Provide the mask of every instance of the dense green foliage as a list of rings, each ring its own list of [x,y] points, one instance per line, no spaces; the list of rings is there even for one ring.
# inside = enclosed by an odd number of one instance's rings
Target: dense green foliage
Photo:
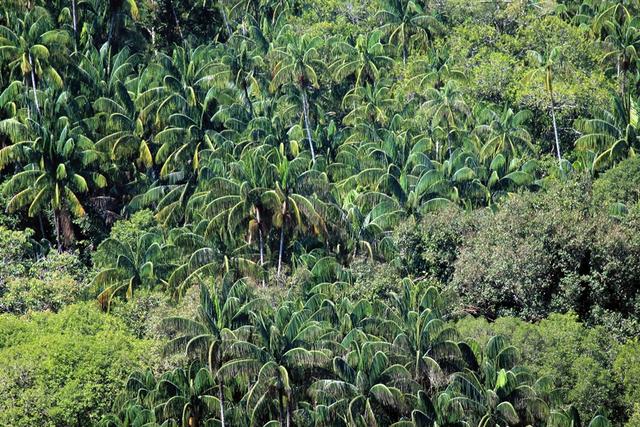
[[[638,423],[640,304],[640,182],[638,103],[640,92],[640,5],[638,0],[359,0],[347,2],[335,0],[10,0],[0,3],[0,206],[0,396],[0,425],[182,425],[515,426],[536,425],[597,427]]]
[[[101,413],[109,409],[112,396],[125,384],[128,373],[133,367],[144,365],[149,344],[133,337],[124,327],[123,323],[102,313],[90,304],[77,304],[69,307],[57,314],[45,313],[36,313],[25,318],[20,318],[5,314],[0,316],[0,370],[3,374],[0,384],[0,393],[3,397],[0,407],[0,424],[10,426],[57,425],[87,425],[98,422]]]
[[[638,217],[636,212],[620,217],[608,215],[607,209],[598,209],[605,187],[614,187],[609,178],[617,171],[612,169],[594,183],[593,197],[587,182],[555,185],[544,192],[517,195],[502,204],[502,208],[495,214],[484,211],[435,213],[425,216],[419,224],[406,224],[396,232],[402,269],[405,274],[428,277],[438,281],[459,296],[465,310],[490,317],[516,315],[526,319],[538,320],[554,312],[576,311],[587,323],[605,325],[610,332],[622,337],[631,337],[640,333],[639,314],[640,241]],[[623,201],[623,186],[614,186]]]
[[[621,349],[616,341],[601,328],[589,329],[578,323],[573,315],[554,315],[537,323],[531,324],[518,319],[505,317],[497,319],[494,323],[489,323],[482,319],[465,318],[456,324],[462,336],[471,337],[482,343],[489,339],[495,334],[500,334],[508,338],[510,342],[520,350],[522,361],[537,376],[549,376],[555,380],[555,386],[566,391],[568,399],[583,413],[591,413],[601,408],[607,410],[610,416],[616,417],[627,410],[630,414],[632,407],[623,408],[624,402],[628,405],[634,400],[623,399],[619,389],[627,388],[626,393],[632,393],[635,388],[632,384],[624,384],[624,375],[621,371],[614,372],[614,364],[621,366],[633,362],[633,358],[638,356],[637,349],[630,345],[627,351]]]

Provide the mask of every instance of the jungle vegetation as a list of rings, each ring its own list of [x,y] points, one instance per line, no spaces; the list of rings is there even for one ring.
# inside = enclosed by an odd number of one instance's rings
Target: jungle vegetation
[[[640,426],[640,122],[640,3],[636,0],[3,0],[0,11],[0,426],[391,426],[398,427],[527,426],[574,427]]]

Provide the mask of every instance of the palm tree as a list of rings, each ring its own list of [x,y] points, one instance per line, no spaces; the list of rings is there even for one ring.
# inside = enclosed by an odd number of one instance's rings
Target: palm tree
[[[59,252],[70,247],[74,239],[74,234],[70,216],[81,217],[85,215],[85,210],[78,195],[88,193],[91,188],[104,188],[107,183],[106,178],[95,169],[100,158],[100,153],[96,151],[94,143],[79,132],[67,116],[47,123],[44,116],[40,122],[30,121],[29,139],[17,142],[0,150],[0,171],[10,164],[16,164],[22,168],[9,180],[4,190],[11,198],[5,208],[11,213],[28,206],[28,216],[34,216],[48,209],[52,210],[55,227],[55,234]],[[64,102],[68,94],[62,93],[57,102]]]
[[[392,332],[393,349],[399,360],[405,361],[405,366],[412,371],[412,378],[425,389],[435,390],[443,382],[446,370],[453,371],[461,365],[462,355],[455,340],[457,336],[455,329],[447,325],[442,318],[442,313],[444,306],[443,300],[435,288],[422,286],[405,278],[402,293],[393,293],[392,298],[394,310],[386,313],[389,320],[385,322]]]
[[[209,425],[213,418],[210,414],[216,413],[220,403],[214,395],[215,385],[210,372],[205,368],[196,369],[193,364],[187,372],[179,368],[171,372],[168,372],[161,376],[157,383],[155,394],[156,405],[154,409],[156,413],[156,417],[162,420],[170,420],[183,426],[202,427]]]
[[[524,125],[527,120],[532,117],[532,113],[528,110],[524,110],[514,113],[512,109],[505,106],[500,114],[488,107],[483,110],[482,115],[483,124],[476,126],[474,133],[480,137],[486,137],[487,141],[483,146],[480,157],[484,158],[501,153],[514,157],[520,156],[525,152],[533,152],[534,148],[532,142],[532,138]]]
[[[114,297],[124,290],[127,298],[132,298],[134,290],[140,286],[144,286],[149,289],[159,284],[165,284],[168,273],[174,269],[170,257],[171,246],[165,242],[164,235],[158,230],[143,233],[135,242],[135,247],[113,238],[105,239],[98,248],[112,255],[104,265],[97,265],[101,270],[93,279],[93,284],[102,289],[97,299],[105,309],[109,310]]]
[[[272,213],[263,201],[263,194],[272,184],[277,172],[274,165],[270,163],[266,157],[257,150],[248,150],[241,156],[240,160],[229,165],[230,179],[215,177],[208,181],[206,188],[192,196],[189,201],[189,209],[197,211],[206,218],[210,218],[207,233],[218,232],[223,229],[222,234],[233,240],[240,235],[246,237],[248,245],[257,240],[259,252],[259,261],[261,267],[265,265],[265,244],[269,230],[269,220]]]
[[[261,267],[249,258],[246,249],[246,245],[223,239],[220,234],[206,232],[210,221],[200,220],[195,224],[173,229],[171,233],[171,241],[175,245],[177,264],[170,274],[168,280],[168,286],[177,298],[182,295],[184,291],[194,284],[209,277],[226,274],[235,274],[241,277],[263,278],[264,273]]]
[[[553,126],[556,149],[556,153],[559,164],[562,162],[562,158],[558,133],[555,111],[556,107],[555,103],[553,82],[555,70],[555,66],[560,56],[560,50],[556,47],[551,49],[544,55],[535,51],[529,51],[528,54],[533,61],[536,67],[534,70],[527,75],[526,79],[532,79],[541,74],[543,75],[544,83],[544,87],[549,96],[550,106],[550,112]]]
[[[346,216],[346,221],[345,225],[349,228],[349,238],[346,249],[350,251],[353,258],[357,255],[359,250],[367,254],[370,259],[374,259],[374,255],[383,258],[390,256],[393,252],[393,243],[390,234],[392,227],[399,222],[402,212],[397,202],[392,199],[388,199],[377,204],[367,211],[367,206],[362,206],[362,200],[365,198],[360,198],[360,207],[357,202],[348,204],[344,209]]]
[[[468,361],[472,367],[455,373],[451,382],[443,394],[448,398],[452,398],[458,402],[466,412],[468,419],[472,419],[480,426],[512,425],[520,422],[530,425],[542,423],[548,418],[550,411],[549,406],[543,398],[544,390],[538,393],[536,385],[531,383],[531,375],[525,370],[516,366],[517,358],[517,349],[508,345],[502,336],[494,336],[487,343],[481,354],[473,352],[472,348],[478,348],[477,345],[464,345]]]
[[[313,163],[315,163],[316,155],[313,143],[310,119],[309,90],[313,88],[319,89],[319,83],[316,70],[320,69],[323,65],[320,59],[318,50],[322,44],[322,39],[318,37],[310,37],[307,33],[300,36],[294,35],[289,27],[284,27],[278,38],[278,46],[272,51],[277,62],[274,67],[271,85],[274,89],[287,85],[293,86],[297,92],[302,106],[304,125]]]
[[[594,31],[600,34],[604,37],[604,41],[610,46],[610,51],[606,53],[602,59],[605,60],[615,57],[616,67],[616,74],[620,81],[620,96],[629,112],[630,93],[627,89],[627,76],[629,72],[633,72],[636,67],[638,56],[637,50],[640,49],[640,20],[632,15],[632,12],[621,2],[617,2],[612,4],[599,14],[594,21],[593,26]]]
[[[220,407],[220,425],[225,426],[224,391],[226,380],[220,369],[225,360],[225,350],[240,337],[248,335],[240,330],[248,328],[251,312],[259,310],[264,300],[257,298],[252,298],[246,285],[241,281],[237,281],[230,286],[222,286],[221,292],[211,291],[206,285],[200,284],[200,304],[196,320],[183,317],[168,317],[164,321],[169,330],[175,330],[177,336],[167,344],[167,351],[173,352],[184,349],[187,355],[195,353],[205,362],[216,381],[218,389],[217,396]]]
[[[277,275],[281,275],[283,258],[285,249],[286,230],[290,229],[292,234],[308,229],[312,230],[314,235],[319,236],[326,235],[326,227],[317,207],[322,204],[317,198],[311,199],[304,190],[309,191],[312,186],[326,180],[326,176],[314,170],[307,170],[308,160],[301,156],[289,161],[279,150],[272,150],[273,160],[270,160],[276,165],[277,175],[274,189],[266,191],[263,196],[263,203],[273,214],[272,222],[274,227],[280,229]]]
[[[29,114],[24,112],[24,108],[20,107],[23,103],[23,99],[27,98],[24,91],[29,89],[19,80],[15,80],[4,89],[0,94],[0,135],[4,135],[0,143],[0,149],[11,143],[25,139],[27,136],[28,128],[25,122]],[[23,104],[28,106],[28,101]]]
[[[401,48],[404,65],[406,64],[410,49],[411,44],[419,44],[423,45],[431,40],[431,28],[437,24],[437,20],[433,17],[426,14],[419,2],[411,0],[386,0],[382,9],[375,15],[383,21],[382,29],[388,33],[390,42],[395,42]]]
[[[470,116],[471,113],[458,87],[453,81],[450,81],[440,90],[433,88],[428,89],[425,95],[427,99],[422,106],[426,114],[431,120],[432,127],[443,127],[445,130],[445,136],[447,139],[447,148],[450,155],[452,151],[452,140],[454,140],[458,129],[464,127],[466,118]],[[436,159],[439,159],[439,145],[436,140]]]
[[[430,87],[440,89],[450,80],[466,81],[466,76],[462,70],[450,66],[449,61],[449,51],[430,49],[426,57],[418,57],[409,64],[413,76],[409,80],[409,85],[414,85],[420,90],[424,90]]]
[[[322,379],[315,382],[310,388],[309,392],[315,401],[325,405],[346,400],[347,409],[344,422],[348,425],[363,426],[387,425],[396,421],[407,412],[407,403],[405,394],[417,389],[417,385],[411,381],[411,375],[404,366],[397,364],[392,364],[386,354],[389,349],[389,344],[385,342],[374,342],[370,341],[364,343],[361,347],[356,345],[346,356],[338,356],[333,359],[333,370],[338,379]]]
[[[95,101],[94,106],[98,117],[105,115],[107,131],[106,135],[96,143],[97,148],[109,154],[113,161],[125,161],[135,159],[141,167],[148,168],[153,165],[153,159],[149,146],[143,138],[143,127],[132,99],[128,91],[122,82],[118,81],[115,85],[115,94],[114,98],[101,97]]]
[[[509,160],[502,154],[483,160],[479,156],[479,149],[455,149],[443,163],[432,162],[424,166],[412,191],[411,199],[420,205],[418,213],[425,212],[455,203],[467,208],[490,205],[506,194],[516,191],[523,187],[530,187],[535,188],[535,174],[538,165],[534,160],[525,162],[517,158]]]
[[[40,104],[38,96],[38,80],[45,78],[49,80],[54,87],[62,88],[62,78],[54,66],[54,60],[51,49],[64,47],[68,39],[67,33],[56,29],[46,9],[39,7],[35,7],[27,13],[24,19],[16,19],[16,30],[0,25],[0,58],[6,61],[10,70],[24,79],[25,85],[31,85],[36,113],[40,114]]]
[[[136,0],[110,0],[103,5],[104,9],[102,15],[102,22],[108,22],[107,37],[107,46],[108,56],[111,56],[112,47],[114,44],[114,38],[117,38],[121,30],[125,27],[128,20],[137,20],[139,17],[139,12]]]
[[[185,213],[190,196],[194,193],[197,185],[197,175],[189,176],[185,171],[179,171],[171,173],[164,177],[153,182],[149,186],[145,185],[146,191],[140,194],[135,195],[129,202],[126,208],[127,212],[134,212],[146,208],[152,208],[156,212],[155,216],[159,223],[168,226],[178,226],[184,219]]]
[[[194,49],[175,48],[172,58],[161,53],[159,61],[162,66],[148,67],[144,77],[161,83],[144,91],[140,92],[135,102],[140,110],[140,119],[143,125],[147,123],[147,118],[154,117],[153,126],[160,130],[154,135],[154,142],[160,145],[156,153],[156,163],[162,165],[160,173],[161,177],[166,177],[169,173],[190,169],[189,175],[195,174],[198,168],[200,152],[206,149],[213,150],[215,137],[208,112],[209,104],[217,96],[212,75],[215,63],[210,60],[211,46],[204,45]]]
[[[158,382],[151,370],[148,369],[144,371],[134,371],[128,376],[124,390],[115,398],[113,409],[114,412],[105,416],[98,425],[102,427],[122,427],[137,423],[155,423],[160,421],[162,417],[156,417],[155,408],[156,400],[156,391]]]
[[[242,40],[238,46],[230,46],[225,50],[225,54],[221,57],[219,66],[222,69],[216,73],[216,76],[223,77],[223,81],[229,81],[242,90],[246,107],[252,119],[255,113],[253,103],[251,96],[251,92],[260,88],[259,76],[260,68],[264,66],[262,56],[256,50],[251,48],[247,40]]]
[[[391,88],[382,81],[379,81],[372,85],[368,83],[363,86],[356,86],[350,92],[346,94],[342,101],[343,107],[351,106],[351,110],[343,119],[343,123],[353,126],[357,129],[372,124],[378,128],[382,128],[388,122],[388,109],[395,102],[391,95]]]
[[[326,367],[330,362],[332,344],[335,334],[326,323],[310,319],[311,313],[307,310],[297,310],[292,303],[278,308],[272,318],[263,312],[255,313],[255,330],[258,340],[255,344],[247,341],[240,341],[233,344],[229,350],[239,357],[227,363],[220,369],[230,375],[236,373],[256,377],[254,385],[249,389],[245,398],[248,410],[251,414],[251,426],[261,421],[270,419],[274,405],[279,423],[283,427],[291,425],[291,419],[294,408],[294,400],[298,393],[294,391],[295,384],[304,380],[304,371],[311,369],[320,369]]]
[[[593,153],[593,160],[594,172],[606,166],[612,164],[629,156],[634,156],[640,144],[640,137],[638,133],[638,125],[637,116],[630,111],[637,111],[637,104],[633,101],[629,104],[619,97],[614,97],[614,111],[603,111],[599,117],[591,119],[583,119],[576,121],[576,128],[582,135],[575,141],[576,149],[583,153]]]
[[[334,77],[337,81],[341,81],[348,76],[355,75],[355,85],[360,86],[366,83],[372,84],[379,78],[381,69],[392,64],[393,60],[385,55],[385,47],[381,42],[382,32],[378,30],[374,30],[368,36],[360,35],[357,38],[354,45],[344,42],[339,42],[336,48],[340,55],[332,65]]]

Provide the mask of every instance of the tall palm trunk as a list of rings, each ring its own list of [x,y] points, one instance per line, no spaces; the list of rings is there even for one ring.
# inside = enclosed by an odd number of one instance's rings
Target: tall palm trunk
[[[73,21],[74,41],[74,51],[77,51],[77,25],[76,4],[76,0],[71,0],[72,6],[72,17]]]
[[[408,50],[406,41],[403,36],[402,50],[403,58],[403,65],[406,65],[408,56]]]
[[[286,212],[287,206],[287,198],[285,195],[285,199],[282,206],[282,222],[280,235],[279,252],[278,260],[277,275],[280,276],[284,249],[284,243],[285,235],[284,231],[285,227],[285,219],[284,217]]]
[[[38,216],[38,221],[40,230],[41,238],[44,239],[45,237],[45,230],[43,221],[42,217],[42,213],[39,213]]]
[[[246,79],[242,79],[242,83],[245,99],[246,104],[250,114],[250,117],[253,118],[254,114],[253,105],[249,95],[247,86]]]
[[[224,408],[224,404],[223,385],[221,379],[219,382],[218,392],[218,396],[220,403],[220,417],[221,427],[225,427]]]
[[[260,261],[260,265],[263,266],[264,264],[264,246],[262,229],[261,229],[259,225],[259,245]]]
[[[39,115],[40,111],[39,104],[37,94],[36,80],[35,75],[34,66],[32,58],[31,53],[28,54],[28,59],[30,67],[30,72],[32,87],[33,92],[36,111]]]
[[[178,34],[182,42],[184,43],[184,39],[179,20],[174,7],[172,1],[170,1],[171,10],[176,28],[178,32]]]
[[[313,145],[311,134],[310,126],[309,113],[309,105],[306,91],[303,87],[301,90],[302,94],[303,108],[303,112],[305,124],[305,128],[310,149],[314,165],[316,160],[315,157],[315,151]]]
[[[75,239],[71,215],[65,207],[54,209],[54,218],[56,238],[58,252],[61,253],[72,246]]]
[[[285,427],[284,403],[283,393],[281,389],[279,389],[278,392],[279,412],[279,419],[281,427]]]
[[[286,427],[290,427],[291,423],[291,405],[290,401],[291,397],[290,395],[287,396],[286,413]]]
[[[259,208],[256,208],[256,218],[258,227],[259,239],[259,247],[260,261],[260,265],[263,266],[264,264],[264,246],[262,228],[261,217]]]
[[[259,242],[259,246],[260,266],[263,267],[264,265],[264,241],[263,236],[261,219],[260,212],[259,208],[256,208],[256,217],[258,228]],[[263,277],[262,282],[262,286],[265,287],[265,281]]]
[[[54,213],[54,220],[56,239],[58,253],[62,253],[63,249],[61,236],[60,217],[60,210],[55,208]]]
[[[551,107],[551,113],[554,133],[556,148],[556,152],[559,164],[561,164],[560,163],[562,159],[558,134],[556,118],[555,113],[555,102],[554,98],[553,93],[554,92],[550,91]]]
[[[25,99],[28,99],[29,89],[29,79],[25,76],[23,76],[23,81],[24,87],[25,93],[24,91]],[[27,108],[27,115],[28,119],[31,119],[31,108]]]
[[[110,75],[110,68],[111,64],[110,63],[111,55],[112,39],[114,30],[115,22],[115,14],[112,14],[110,21],[108,33],[107,46],[107,64],[106,71],[107,75]]]
[[[227,34],[229,38],[232,36],[232,32],[224,6],[220,5],[220,8]]]
[[[620,85],[621,97],[625,111],[626,117],[625,117],[627,124],[630,122],[631,106],[630,92],[628,97],[627,94],[626,81],[628,68],[626,58],[623,57],[622,60],[619,57],[618,63],[619,63],[618,67],[619,69],[618,73],[620,78]],[[622,62],[622,67],[620,64],[621,60]]]

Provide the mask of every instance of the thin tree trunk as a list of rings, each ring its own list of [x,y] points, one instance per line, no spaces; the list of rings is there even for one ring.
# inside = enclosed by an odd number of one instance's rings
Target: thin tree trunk
[[[277,275],[280,276],[284,249],[284,240],[285,236],[284,232],[285,224],[285,218],[284,218],[286,211],[287,206],[287,202],[286,197],[282,207],[282,221],[280,237],[279,250],[278,262]]]
[[[58,253],[62,253],[63,248],[62,246],[60,224],[60,212],[57,208],[54,211],[54,221],[56,238],[57,246]]]
[[[107,47],[108,47],[107,52],[107,69],[106,71],[108,76],[110,73],[110,65],[112,41],[115,23],[115,14],[112,14],[110,21],[108,34]]]
[[[621,65],[621,59],[620,54],[618,57],[616,67],[617,65],[617,75],[618,79],[620,77]]]
[[[264,251],[263,234],[261,228],[259,228],[259,240],[260,260],[260,265],[263,266],[264,264]]]
[[[42,240],[43,239],[45,238],[45,230],[42,218],[42,214],[40,212],[38,215],[39,226]]]
[[[279,410],[279,419],[281,427],[285,427],[285,420],[284,409],[283,394],[282,390],[278,390]]]
[[[24,75],[23,80],[25,92],[25,99],[28,99],[29,87],[29,81],[27,77],[25,76]],[[31,119],[31,107],[27,108],[27,113],[28,119]]]
[[[74,51],[77,51],[77,25],[76,4],[76,0],[72,0],[72,17],[73,21],[74,41]]]
[[[278,262],[277,275],[280,276],[281,272],[282,259],[283,255],[284,247],[284,223],[281,229],[280,239],[279,248],[279,255]]]
[[[259,238],[259,245],[260,261],[260,265],[263,266],[264,264],[264,252],[263,235],[261,225],[261,217],[259,208],[256,208],[256,218],[258,226]]]
[[[232,35],[232,33],[230,25],[227,17],[226,12],[224,9],[224,6],[220,5],[222,6],[220,7],[224,23],[229,39]]]
[[[261,220],[260,212],[259,208],[256,208],[256,217],[258,225],[259,241],[260,266],[263,267],[264,265],[264,243]],[[262,286],[265,287],[265,281],[263,277],[262,282]]]
[[[36,108],[36,111],[39,115],[40,111],[39,104],[37,94],[37,92],[35,74],[33,62],[32,58],[31,53],[28,53],[28,58],[31,70],[30,74],[31,76],[32,87],[34,96],[34,100]]]
[[[447,147],[448,155],[450,158],[452,152],[451,145],[450,134],[451,132],[450,125],[447,120]],[[453,117],[452,115],[451,117]]]
[[[315,151],[313,145],[311,134],[310,126],[309,113],[309,107],[307,95],[305,90],[303,87],[302,92],[303,107],[303,111],[305,126],[308,142],[310,149],[313,163],[315,164]]]
[[[290,395],[287,396],[286,413],[286,427],[290,427],[291,421],[291,410]]]
[[[627,125],[630,121],[631,103],[626,94],[626,69],[622,69],[621,88],[621,96],[625,110]]]
[[[259,237],[260,257],[260,266],[263,267],[264,265],[264,251],[263,234],[261,229],[259,225]],[[262,287],[265,287],[266,285],[264,278],[262,280]]]
[[[151,37],[151,41],[153,48],[154,54],[157,55],[158,51],[157,52],[156,41],[156,34],[155,29],[152,25],[150,32]]]
[[[556,148],[556,152],[559,164],[561,164],[560,163],[562,159],[559,140],[556,120],[555,111],[555,103],[554,99],[553,94],[554,93],[550,92],[551,106],[551,113],[554,133]]]
[[[184,43],[184,39],[183,34],[181,30],[180,24],[172,1],[170,1],[170,4],[172,13],[178,34],[182,42]]]
[[[225,427],[224,408],[223,386],[221,381],[219,381],[219,388],[218,392],[219,396],[218,396],[220,403],[220,417],[221,427]]]
[[[249,111],[251,119],[252,118],[254,117],[254,112],[252,102],[249,96],[247,85],[245,79],[243,79],[243,88],[247,107]]]
[[[408,53],[406,42],[403,37],[402,54],[403,52],[403,65],[406,65],[407,61]]]

